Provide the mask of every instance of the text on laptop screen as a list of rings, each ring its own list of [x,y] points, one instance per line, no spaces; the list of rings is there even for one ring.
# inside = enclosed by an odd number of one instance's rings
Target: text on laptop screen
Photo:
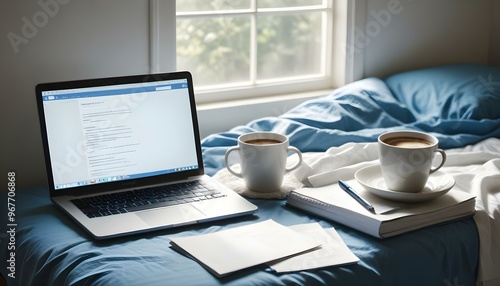
[[[42,92],[43,104],[54,186],[56,190],[91,184],[138,178],[198,168],[196,149],[187,79],[161,81],[48,91]]]

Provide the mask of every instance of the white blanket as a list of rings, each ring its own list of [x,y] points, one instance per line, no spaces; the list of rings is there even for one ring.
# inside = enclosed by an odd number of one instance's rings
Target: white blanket
[[[476,212],[474,219],[478,229],[480,244],[480,257],[477,286],[500,285],[500,143],[500,139],[491,138],[472,146],[456,149],[447,150],[447,161],[441,170],[452,175],[456,181],[455,189],[476,195]],[[297,171],[295,175],[307,186],[314,187],[335,183],[340,179],[352,179],[356,171],[365,166],[378,163],[377,147],[376,143],[350,143],[339,147],[332,147],[324,153],[304,154],[303,158],[305,163],[302,168]]]
[[[492,138],[471,146],[447,150],[447,161],[441,170],[452,175],[456,181],[455,189],[476,195],[476,213],[474,217],[479,234],[480,244],[480,259],[477,286],[500,285],[500,168],[500,139]],[[348,180],[354,178],[354,173],[362,167],[378,163],[377,143],[349,143],[338,147],[333,147],[324,152],[303,154],[304,163],[302,167],[286,175],[282,189],[274,193],[265,194],[248,191],[245,187],[242,180],[231,175],[224,169],[218,172],[215,177],[242,195],[255,198],[268,198],[283,199],[292,189],[304,186],[315,187],[335,183],[340,179]],[[295,160],[292,155],[289,160]]]

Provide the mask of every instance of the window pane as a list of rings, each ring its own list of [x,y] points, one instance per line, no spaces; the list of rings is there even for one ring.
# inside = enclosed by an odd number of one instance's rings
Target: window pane
[[[177,20],[176,28],[177,38],[177,70],[190,70],[196,80],[195,84],[198,86],[206,85],[227,84],[244,81],[248,83],[250,76],[250,16],[242,16],[240,17],[196,18],[195,19],[183,18]]]
[[[245,9],[249,9],[251,6],[251,0],[209,0],[211,1],[205,0],[180,0],[176,2],[176,12],[194,12],[207,11],[226,10]]]
[[[258,80],[306,75],[311,74],[318,74],[322,72],[321,47],[322,47],[321,12],[312,12],[300,14],[259,16],[258,21],[257,50],[257,74]]]
[[[321,5],[323,2],[323,0],[257,0],[257,4],[258,8],[272,8],[293,7],[299,7],[306,6]]]

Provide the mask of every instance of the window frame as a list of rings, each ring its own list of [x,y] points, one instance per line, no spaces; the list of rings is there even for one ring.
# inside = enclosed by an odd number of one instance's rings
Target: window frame
[[[221,89],[195,87],[198,104],[205,104],[253,99],[257,100],[272,97],[287,96],[294,94],[313,92],[321,90],[330,90],[345,83],[346,77],[345,73],[347,55],[346,46],[346,29],[349,18],[348,12],[349,6],[349,1],[337,0],[325,0],[325,6],[320,8],[321,12],[327,14],[323,23],[326,27],[323,32],[323,36],[328,40],[323,44],[324,56],[323,75],[315,77],[310,76],[289,78],[290,82],[281,79],[275,82],[269,81],[260,81],[250,85],[240,86],[229,85],[217,86]],[[159,48],[169,45],[168,53],[172,51],[172,44],[165,43],[166,39],[164,30],[170,30],[169,34],[175,33],[175,25],[177,17],[175,11],[175,4],[165,5],[161,0],[150,0],[151,6],[151,70],[156,71],[165,70],[161,60],[165,61],[167,50]],[[273,9],[261,9],[268,13],[282,13]],[[173,45],[174,57],[175,59],[175,41]],[[206,13],[200,13],[199,17],[204,17]],[[165,21],[165,18],[170,18],[170,21]],[[169,27],[163,26],[168,23]]]

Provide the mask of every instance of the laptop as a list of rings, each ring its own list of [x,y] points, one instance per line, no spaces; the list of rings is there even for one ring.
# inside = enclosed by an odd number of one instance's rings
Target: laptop
[[[211,221],[255,213],[257,207],[236,193],[205,174],[204,170],[192,77],[188,71],[128,76],[49,83],[43,83],[36,86],[36,97],[51,200],[63,210],[96,239],[108,238]]]

